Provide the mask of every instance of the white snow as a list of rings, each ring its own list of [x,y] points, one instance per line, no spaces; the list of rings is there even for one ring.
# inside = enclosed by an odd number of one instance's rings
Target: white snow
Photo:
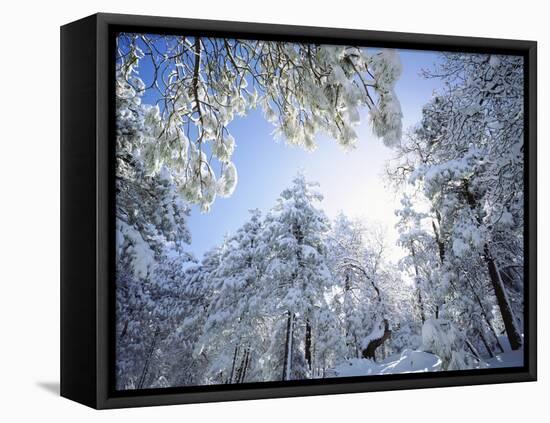
[[[501,61],[497,56],[493,55],[491,55],[489,61],[490,66],[494,68],[500,65]]]
[[[523,357],[524,353],[523,349],[507,352],[498,355],[493,358],[485,360],[489,368],[517,367],[522,367],[524,363]]]
[[[121,249],[126,246],[126,250],[132,261],[132,265],[135,277],[140,278],[146,278],[150,271],[155,267],[156,263],[154,253],[147,242],[143,238],[141,234],[134,228],[117,218],[116,244],[118,248],[118,254],[121,254]]]
[[[394,355],[379,363],[366,359],[351,359],[335,367],[330,374],[334,377],[343,377],[373,375],[393,374],[431,372],[441,370],[441,359],[435,355],[430,353],[414,350],[406,349],[399,354]]]
[[[367,347],[371,341],[382,338],[384,334],[384,329],[383,322],[378,322],[374,327],[371,333],[364,338],[362,342],[363,349]]]
[[[399,354],[395,354],[380,362],[375,362],[368,359],[351,359],[344,362],[327,372],[327,377],[345,377],[396,374],[417,373],[443,371],[442,361],[437,355],[422,351],[406,349]],[[491,359],[486,360],[477,367],[479,368],[490,368],[519,367],[523,366],[523,349],[506,352],[498,355]]]
[[[456,257],[462,257],[468,250],[468,246],[462,239],[458,238],[453,241],[452,249],[453,247],[453,252]]]

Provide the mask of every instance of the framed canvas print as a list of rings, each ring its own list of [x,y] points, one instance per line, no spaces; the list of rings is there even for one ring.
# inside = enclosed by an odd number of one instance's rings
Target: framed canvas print
[[[536,380],[536,42],[104,14],[97,14],[61,27],[61,394],[94,408],[108,408]]]

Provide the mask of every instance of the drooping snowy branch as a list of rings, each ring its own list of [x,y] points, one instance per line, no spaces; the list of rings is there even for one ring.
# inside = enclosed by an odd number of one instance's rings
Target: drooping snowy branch
[[[235,116],[244,116],[253,108],[260,107],[268,120],[274,124],[276,133],[289,143],[311,150],[316,147],[315,135],[323,131],[344,147],[352,148],[358,142],[355,128],[359,122],[362,109],[367,109],[374,133],[388,145],[393,145],[400,140],[402,112],[393,88],[402,71],[396,51],[385,50],[371,54],[365,48],[294,43],[239,40],[206,37],[160,36],[126,33],[118,35],[117,54],[117,111],[124,116],[133,115],[140,129],[124,136],[132,157],[142,162],[150,175],[155,175],[167,168],[184,199],[208,209],[217,196],[230,196],[237,182],[237,170],[231,160],[237,144],[228,129]],[[154,100],[154,104],[143,104],[145,95]]]

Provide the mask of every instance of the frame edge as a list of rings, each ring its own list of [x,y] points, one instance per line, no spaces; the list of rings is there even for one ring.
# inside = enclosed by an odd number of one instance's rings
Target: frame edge
[[[96,367],[96,298],[95,264],[96,254],[94,247],[96,243],[95,230],[95,171],[95,139],[96,111],[94,107],[96,100],[95,88],[96,16],[91,16],[61,27],[60,35],[61,63],[60,97],[61,101],[60,119],[61,149],[60,182],[61,195],[60,214],[61,241],[60,262],[60,395],[91,407],[96,407],[95,387],[97,382]]]
[[[410,389],[503,383],[537,381],[536,354],[536,253],[529,261],[530,286],[529,295],[529,367],[525,370],[507,374],[465,375],[442,378],[355,382],[330,385],[308,386],[263,387],[229,391],[159,394],[135,396],[110,396],[108,383],[109,337],[109,317],[108,282],[109,220],[108,216],[109,184],[107,177],[109,170],[109,91],[109,29],[121,25],[157,27],[165,29],[184,28],[195,30],[231,32],[262,35],[310,36],[344,40],[363,38],[378,41],[388,40],[393,43],[412,45],[403,41],[407,36],[421,40],[415,45],[433,49],[436,44],[441,47],[489,48],[498,50],[511,48],[518,53],[527,54],[529,65],[529,133],[528,137],[530,166],[528,173],[530,206],[529,211],[530,250],[536,252],[536,59],[537,42],[529,41],[388,32],[266,24],[111,14],[100,13],[93,16],[97,24],[96,80],[97,110],[96,164],[97,202],[96,230],[97,316],[96,403],[91,406],[102,409],[129,407],[275,398]]]

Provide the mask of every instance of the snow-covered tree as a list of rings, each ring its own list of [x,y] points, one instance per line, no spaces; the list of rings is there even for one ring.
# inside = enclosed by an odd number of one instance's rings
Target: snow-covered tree
[[[263,285],[266,290],[265,298],[274,319],[275,333],[272,344],[266,356],[268,363],[268,380],[287,380],[309,378],[315,365],[313,351],[315,340],[313,338],[314,326],[319,318],[319,310],[326,307],[325,293],[331,282],[331,277],[326,262],[323,237],[329,229],[329,220],[318,206],[323,197],[315,190],[315,184],[307,182],[304,175],[300,174],[295,177],[291,186],[282,192],[275,206],[267,215],[263,235],[263,250],[258,251],[269,261],[265,271]]]
[[[397,54],[390,50],[371,51],[361,47],[124,33],[118,36],[116,79],[116,360],[117,388],[128,389],[322,378],[337,374],[384,374],[398,371],[455,370],[486,367],[492,357],[508,349],[521,351],[523,323],[523,60],[519,57],[470,54],[443,54],[439,66],[424,76],[440,78],[444,85],[423,108],[421,121],[401,139],[401,111],[393,89],[401,71]],[[358,143],[355,131],[361,111],[366,108],[373,132],[397,153],[396,159],[388,163],[390,180],[403,196],[397,213],[398,247],[406,253],[397,264],[387,252],[387,237],[380,226],[349,219],[342,213],[332,221],[323,213],[320,189],[299,173],[267,212],[252,209],[249,218],[197,263],[188,251],[191,238],[186,221],[194,204],[207,212],[218,196],[231,196],[238,182],[233,156],[237,144],[228,129],[235,116],[244,116],[254,107],[260,107],[280,138],[293,145],[314,150],[316,134],[326,133],[343,147],[352,148]]]
[[[400,158],[393,172],[394,178],[408,182],[416,198],[417,210],[405,203],[401,217],[410,221],[409,230],[402,231],[401,244],[410,248],[409,264],[419,270],[418,276],[423,282],[419,291],[431,297],[431,307],[435,315],[452,321],[470,338],[479,339],[491,356],[495,345],[502,350],[497,334],[499,328],[505,331],[512,349],[518,349],[522,346],[521,327],[522,304],[523,210],[523,59],[519,57],[466,54],[445,54],[441,65],[430,77],[442,78],[446,86],[424,107],[422,121],[399,149]],[[418,205],[428,203],[429,211],[420,211]]]
[[[327,238],[328,254],[328,261],[333,280],[334,288],[333,306],[339,317],[347,349],[346,358],[356,357],[361,358],[364,348],[364,341],[372,331],[374,325],[379,324],[377,316],[373,322],[373,305],[376,309],[378,305],[378,297],[370,291],[371,286],[369,278],[373,276],[367,268],[366,260],[369,253],[365,244],[365,227],[358,222],[351,221],[342,213],[337,216],[333,224],[331,232]]]
[[[217,196],[231,196],[237,182],[237,171],[231,160],[236,144],[227,127],[236,115],[245,115],[250,108],[261,107],[280,135],[290,143],[310,149],[315,148],[314,135],[321,131],[327,133],[344,146],[353,146],[357,139],[353,128],[359,122],[359,109],[367,106],[374,132],[390,145],[399,138],[401,129],[401,111],[393,89],[400,72],[399,60],[395,52],[385,50],[374,54],[355,47],[337,47],[301,44],[194,37],[135,34],[118,34],[117,44],[116,98],[117,270],[118,327],[127,344],[120,342],[121,358],[132,346],[146,356],[153,354],[146,345],[156,345],[158,336],[151,309],[158,309],[151,296],[163,281],[155,279],[155,272],[166,256],[180,255],[182,261],[188,260],[184,247],[191,239],[184,222],[189,212],[186,203],[197,203],[206,211]],[[122,358],[120,370],[133,379],[122,384],[145,384]],[[135,329],[136,337],[128,336],[128,326]],[[139,368],[136,351],[132,363]]]
[[[176,256],[172,258],[162,257],[152,273],[143,280],[121,264],[117,268],[117,370],[119,387],[126,389],[139,389],[158,385],[162,386],[167,381],[163,369],[163,341],[172,334],[178,323],[184,319],[189,309],[186,305],[183,293],[186,283],[182,269],[188,258],[183,256]]]
[[[363,290],[366,286],[365,276],[362,271],[364,254],[363,229],[358,223],[352,222],[344,215],[340,214],[333,223],[331,232],[327,238],[328,255],[328,261],[336,291],[332,303],[341,321],[345,342],[347,349],[346,358],[361,357],[361,343],[368,330],[368,304],[365,300]]]
[[[242,383],[255,376],[257,359],[262,352],[263,339],[265,331],[263,293],[261,282],[265,267],[265,259],[258,252],[261,247],[262,216],[259,210],[251,210],[250,219],[230,237],[226,241],[221,251],[219,263],[209,280],[209,286],[212,294],[201,336],[196,347],[210,358],[210,367],[205,375],[211,383]]]
[[[422,349],[435,355],[441,359],[441,370],[459,370],[475,368],[480,361],[476,351],[472,348],[471,352],[466,350],[467,345],[467,341],[463,338],[463,334],[454,326],[452,322],[442,319],[435,319],[429,318],[424,324],[422,328]]]
[[[174,289],[166,285],[175,282],[165,280],[159,272],[168,260],[178,267],[193,259],[185,250],[191,239],[186,223],[189,209],[177,191],[170,174],[166,168],[156,175],[149,175],[141,162],[131,153],[142,138],[153,137],[157,127],[151,121],[151,108],[142,104],[140,95],[128,84],[124,84],[119,76],[117,90],[117,143],[116,156],[117,160],[116,177],[116,247],[117,361],[117,382],[121,388],[136,388],[147,386],[147,380],[158,381],[150,370],[156,356],[160,339],[166,335],[166,320],[173,311],[172,305],[167,304]]]
[[[197,350],[208,316],[209,305],[215,298],[215,294],[212,290],[211,281],[220,264],[223,246],[208,250],[199,264],[180,270],[167,261],[165,268],[166,277],[178,279],[182,281],[176,288],[172,294],[176,302],[175,307],[168,311],[171,315],[171,330],[164,342],[162,360],[165,372],[164,376],[168,381],[170,386],[183,386],[205,384],[207,372],[211,365],[211,358],[203,351]]]
[[[397,307],[395,302],[402,299],[408,287],[400,284],[399,274],[387,261],[385,255],[387,247],[383,229],[378,225],[372,224],[368,226],[361,222],[351,220],[341,213],[334,221],[331,232],[327,239],[329,265],[333,279],[333,306],[339,317],[347,348],[346,358],[365,358],[372,359],[381,358],[396,345],[391,339],[393,331],[399,331],[398,338],[400,338],[408,327],[408,307]]]
[[[172,176],[167,167],[163,167],[159,173],[151,175],[134,151],[156,137],[159,127],[152,108],[142,103],[140,94],[120,76],[117,78],[116,157],[116,234],[118,262],[127,264],[137,278],[147,278],[154,270],[156,260],[169,249],[184,255],[185,246],[190,243],[191,237],[186,225],[189,208],[178,193]]]
[[[168,168],[176,186],[187,201],[198,204],[206,211],[218,195],[230,196],[237,182],[237,171],[231,157],[237,145],[227,126],[236,116],[244,116],[252,108],[261,107],[267,119],[275,125],[277,133],[289,143],[309,149],[315,149],[315,135],[323,131],[343,146],[352,147],[358,142],[354,127],[359,123],[360,109],[367,108],[374,133],[390,146],[398,142],[401,135],[401,109],[393,88],[402,71],[396,51],[386,50],[370,53],[365,48],[281,42],[239,40],[223,38],[122,33],[117,38],[118,96],[121,102],[130,101],[134,107],[124,108],[124,114],[135,114],[143,131],[132,147],[132,156],[142,162],[149,175],[156,175]],[[140,107],[138,100],[143,93],[152,93],[157,104]]]

